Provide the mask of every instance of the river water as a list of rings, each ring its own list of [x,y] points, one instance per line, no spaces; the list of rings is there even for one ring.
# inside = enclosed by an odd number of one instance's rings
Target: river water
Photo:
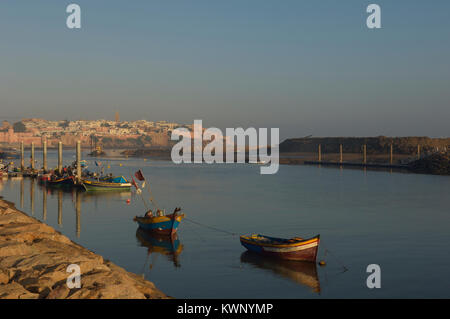
[[[143,275],[168,295],[181,298],[449,298],[450,270],[450,177],[409,174],[397,172],[328,168],[312,166],[282,166],[276,175],[259,175],[259,165],[243,164],[190,164],[176,165],[168,161],[112,158],[99,160],[108,172],[129,177],[138,169],[142,169],[158,206],[171,212],[175,207],[181,206],[188,219],[181,223],[177,240],[172,242],[139,232],[133,217],[145,213],[145,207],[141,198],[133,193],[94,194],[71,191],[49,190],[29,178],[0,180],[0,195],[15,203],[16,207],[57,229],[76,242],[132,272]],[[277,237],[312,236],[320,233],[321,241],[318,260],[326,260],[327,266],[321,267],[307,263],[274,261],[247,254],[239,242],[239,234],[258,233]],[[368,264],[378,264],[381,270],[381,289],[369,289],[365,281],[369,275],[366,271]],[[64,150],[65,164],[69,164],[75,157],[74,152]],[[49,166],[56,167],[56,152],[50,151]],[[96,170],[94,159],[86,157],[90,170]],[[142,195],[149,197],[146,189]]]

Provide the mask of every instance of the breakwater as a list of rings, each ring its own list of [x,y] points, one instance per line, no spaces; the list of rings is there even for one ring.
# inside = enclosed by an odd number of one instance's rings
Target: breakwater
[[[390,137],[381,136],[377,137],[321,137],[293,138],[287,139],[280,144],[280,153],[305,152],[317,152],[320,144],[323,152],[332,153],[339,153],[341,144],[344,153],[361,153],[364,146],[366,144],[367,154],[385,154],[389,152],[392,147],[395,154],[410,155],[416,156],[419,146],[419,151],[424,154],[431,153],[438,151],[445,151],[450,148],[450,138],[409,137]]]
[[[35,219],[16,209],[14,204],[0,199],[0,299],[36,299],[40,298],[53,299],[129,299],[157,299],[168,298],[165,294],[156,288],[154,284],[135,274],[131,273],[98,255],[75,243],[49,226]],[[81,271],[81,287],[70,289],[67,284],[67,280],[71,273],[67,272],[68,266],[73,264],[78,265]]]

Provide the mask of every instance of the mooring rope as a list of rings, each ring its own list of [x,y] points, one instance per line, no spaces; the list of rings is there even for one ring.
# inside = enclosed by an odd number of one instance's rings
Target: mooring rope
[[[324,254],[324,258],[328,252],[337,262],[343,269],[343,272],[345,272],[349,270],[329,249],[328,250],[325,246],[322,241],[320,243],[325,250]]]
[[[147,189],[148,189],[149,197],[150,202],[155,206],[158,211],[159,209],[159,208],[152,194],[149,183],[146,183]]]
[[[232,236],[236,236],[237,234],[238,233],[231,232],[223,229],[219,229],[219,228],[203,224],[186,217],[184,219],[194,224],[196,224],[203,227],[208,228],[215,231],[225,233]]]

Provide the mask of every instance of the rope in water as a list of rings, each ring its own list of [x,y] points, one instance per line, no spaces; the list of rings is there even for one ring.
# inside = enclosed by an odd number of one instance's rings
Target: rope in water
[[[220,232],[225,233],[229,235],[234,236],[238,235],[238,234],[222,229],[220,229],[216,227],[211,226],[200,223],[189,218],[185,217],[184,219],[194,224],[196,224],[203,227]]]
[[[329,249],[327,249],[321,240],[321,243],[320,243],[325,250],[324,255],[325,256],[329,253],[343,269],[343,272],[345,272],[349,270]]]

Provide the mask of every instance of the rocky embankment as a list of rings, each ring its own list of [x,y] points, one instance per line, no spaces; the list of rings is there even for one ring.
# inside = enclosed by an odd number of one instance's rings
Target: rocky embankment
[[[75,243],[49,226],[17,210],[12,203],[0,199],[0,299],[35,299],[39,298],[54,299],[111,299],[122,298],[155,299],[168,298],[165,294],[156,288],[154,284],[135,274],[129,272],[96,254]],[[81,270],[81,288],[68,289],[67,280],[71,273],[67,273],[67,267],[72,264],[78,264]]]
[[[414,172],[419,173],[433,174],[440,175],[450,175],[450,153],[439,153],[428,156],[414,161],[409,164],[409,169]]]

